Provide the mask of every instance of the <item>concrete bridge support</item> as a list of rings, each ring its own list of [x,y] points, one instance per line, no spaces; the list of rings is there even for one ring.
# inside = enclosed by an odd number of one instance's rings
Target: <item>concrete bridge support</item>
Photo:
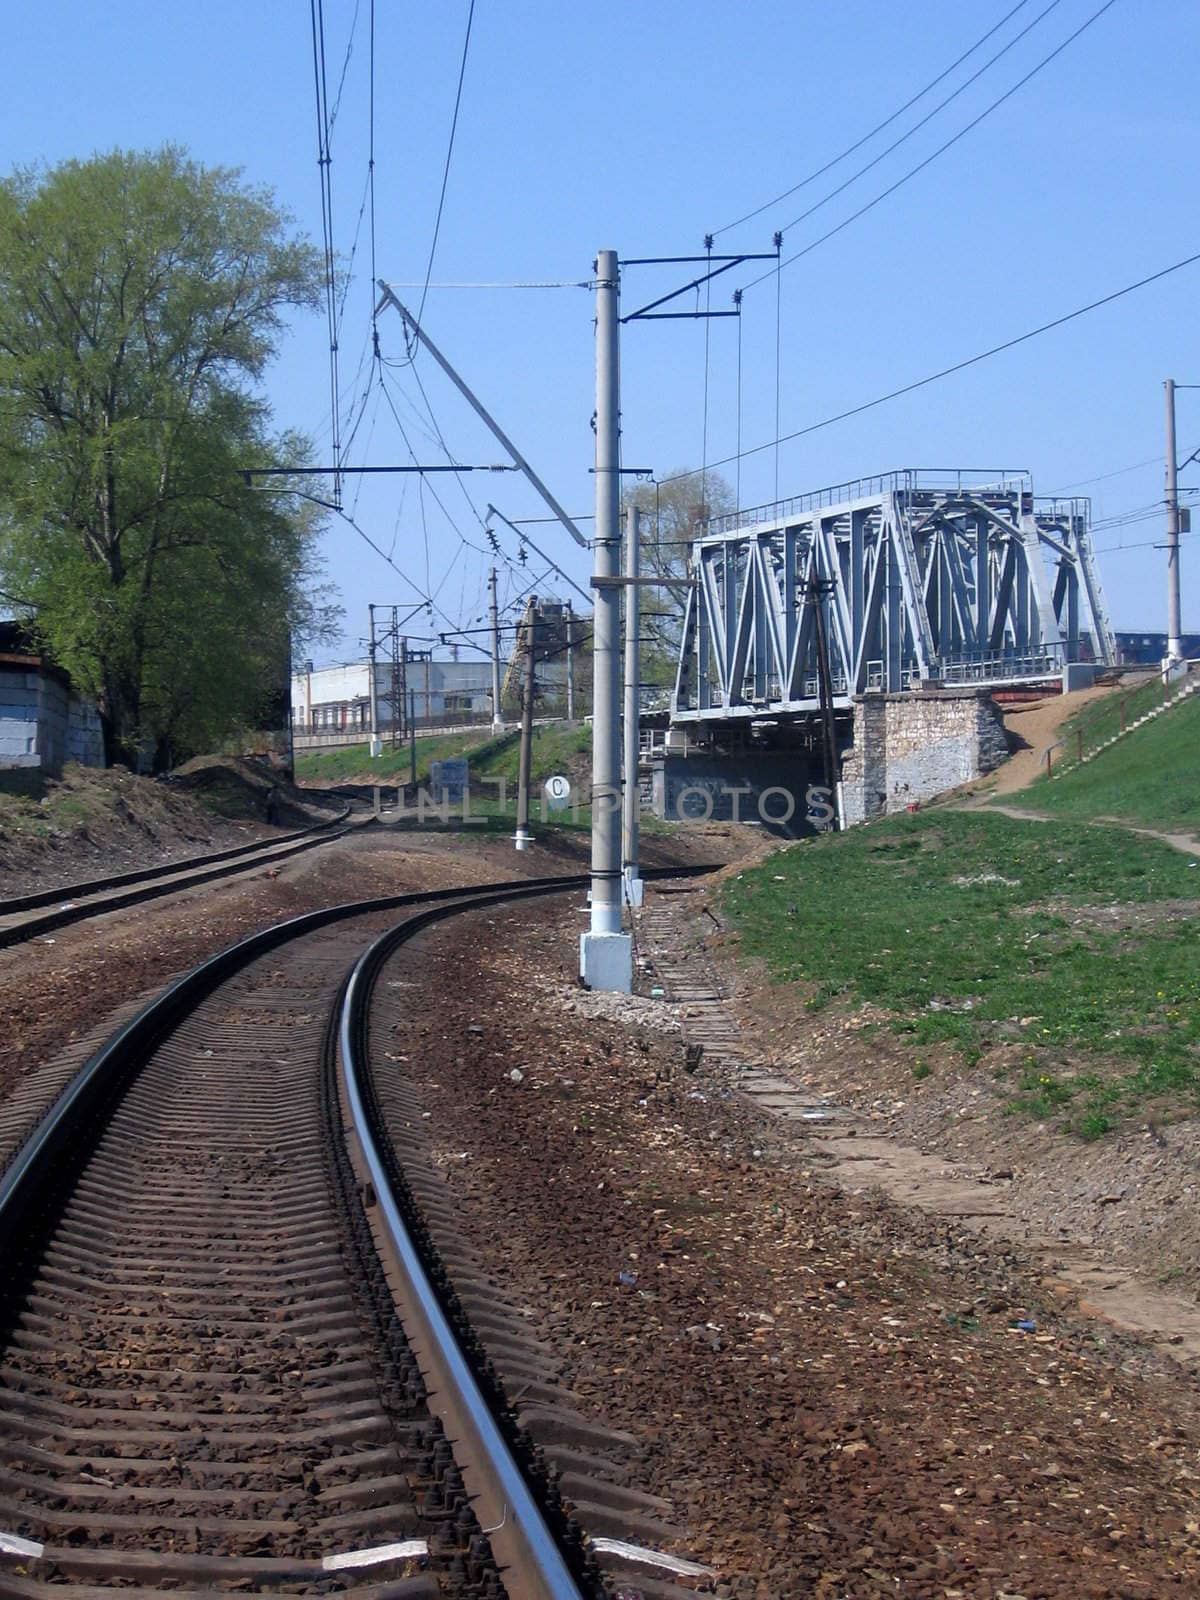
[[[843,758],[843,781],[848,825],[897,812],[993,771],[1009,754],[1000,711],[986,690],[949,689],[936,691],[862,695],[854,700],[853,747]]]

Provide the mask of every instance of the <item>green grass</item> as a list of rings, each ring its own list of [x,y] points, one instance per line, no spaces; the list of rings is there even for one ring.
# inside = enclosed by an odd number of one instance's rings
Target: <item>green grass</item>
[[[1200,696],[1195,696],[1133,732],[1086,763],[1051,781],[1041,778],[1021,795],[1031,806],[1064,818],[1116,817],[1151,826],[1182,831],[1200,829]]]
[[[471,816],[487,818],[487,827],[501,832],[514,826],[519,772],[519,730],[513,729],[496,738],[478,730],[417,740],[418,784],[428,783],[431,761],[461,757],[468,758],[472,785]],[[549,812],[547,827],[591,828],[591,812],[588,804],[591,727],[560,722],[533,728],[531,817],[540,822],[543,783],[553,774],[564,773],[570,778],[577,805],[562,812]],[[386,750],[372,763],[364,747],[302,755],[296,761],[297,778],[316,783],[351,781],[388,786],[408,783],[410,770],[408,746],[401,751]],[[678,827],[643,811],[640,826],[643,835],[668,836]],[[444,826],[429,807],[425,827]],[[498,778],[505,782],[506,805],[500,809]],[[480,823],[470,823],[473,830],[486,831]]]
[[[808,1008],[817,1011],[835,999],[870,1003],[891,1014],[891,1027],[918,1051],[948,1043],[971,1065],[994,1045],[1018,1043],[1023,1062],[1010,1081],[1012,1110],[1062,1121],[1093,1138],[1145,1101],[1200,1110],[1200,965],[1194,956],[1200,929],[1200,871],[1181,853],[1121,829],[1055,822],[1033,823],[983,813],[940,812],[906,817],[793,846],[726,885],[722,899],[747,956],[762,959],[773,981],[803,984]],[[1198,915],[1164,924],[1140,908],[1179,898],[1198,901]],[[1088,917],[1088,907],[1135,907],[1136,932]]]
[[[344,749],[304,753],[297,756],[295,763],[297,778],[317,783],[355,780],[366,783],[395,783],[409,780],[410,756],[407,744],[395,749],[385,743],[381,756],[372,761],[365,745]],[[417,738],[418,781],[427,780],[430,763],[435,760],[452,759],[465,755],[472,759],[476,751],[485,750],[495,742],[490,732],[475,729],[447,735]]]
[[[432,761],[466,757],[470,763],[472,779],[503,777],[515,787],[518,778],[519,730],[513,729],[497,737],[478,729],[417,740],[417,782],[427,782]],[[408,745],[396,750],[386,746],[381,756],[372,761],[363,745],[352,749],[301,754],[296,761],[297,777],[309,782],[355,781],[390,784],[409,781],[410,759]],[[590,752],[591,730],[587,726],[547,723],[533,729],[532,781],[539,786],[552,774],[578,768],[581,757]]]
[[[1096,701],[1088,703],[1062,724],[1052,758],[1052,769],[1062,771],[1077,764],[1081,735],[1083,754],[1088,754],[1140,717],[1164,703],[1164,688],[1159,675],[1155,673],[1134,688],[1120,687]],[[1175,695],[1190,680],[1182,679],[1170,684],[1169,695]]]

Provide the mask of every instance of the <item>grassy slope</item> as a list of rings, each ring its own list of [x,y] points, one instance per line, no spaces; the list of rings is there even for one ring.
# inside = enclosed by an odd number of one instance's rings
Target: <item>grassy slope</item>
[[[1064,818],[1114,817],[1182,832],[1200,828],[1200,697],[1195,696],[1133,732],[1083,766],[1079,766],[1052,781],[1040,780],[1021,794],[1021,801]]]
[[[373,761],[367,755],[365,746],[297,755],[295,766],[298,779],[316,783],[331,783],[345,780],[390,783],[408,780],[410,758],[408,744],[395,749],[386,743],[380,757]],[[427,778],[430,763],[435,760],[456,758],[485,748],[493,742],[490,734],[476,729],[454,734],[417,739],[418,776],[421,781]]]
[[[1193,1110],[1200,1104],[1200,969],[1194,959],[1200,914],[1170,921],[1154,903],[1200,896],[1200,869],[1168,847],[1121,830],[1066,823],[1033,823],[977,812],[940,812],[904,818],[791,847],[727,885],[723,898],[748,955],[761,958],[775,981],[804,983],[813,1010],[837,997],[870,1002],[892,1014],[892,1026],[918,1045],[947,1040],[972,1063],[993,1045],[1019,1043],[1024,1066],[1014,1069],[1012,1105],[1043,1117],[1056,1112],[1085,1136],[1103,1134],[1123,1112],[1149,1099]],[[1088,907],[1129,908],[1103,921],[1088,916]],[[1146,923],[1131,939],[1128,924]]]
[[[475,730],[417,740],[418,781],[426,781],[432,761],[464,757],[470,761],[472,778],[503,777],[515,785],[518,773],[519,733],[514,730],[497,737]],[[386,747],[379,759],[371,761],[364,747],[302,755],[296,761],[297,776],[309,782],[331,782],[341,780],[388,783],[407,781],[410,771],[408,746],[396,751]],[[532,759],[533,782],[539,785],[556,772],[577,769],[580,756],[590,750],[590,728],[551,723],[534,728]]]
[[[1082,732],[1085,752],[1119,732],[1122,720],[1122,705],[1127,724],[1161,704],[1163,700],[1163,689],[1160,678],[1155,674],[1132,687],[1119,686],[1098,700],[1084,706],[1062,724],[1058,734],[1061,750],[1056,750],[1054,759],[1057,764],[1063,765],[1076,759],[1077,733]]]

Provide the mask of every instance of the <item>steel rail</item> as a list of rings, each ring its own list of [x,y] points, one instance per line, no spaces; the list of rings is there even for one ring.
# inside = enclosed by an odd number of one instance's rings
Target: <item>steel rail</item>
[[[177,880],[155,869],[131,887],[105,895],[102,887],[97,898],[75,902],[67,899],[55,909],[0,929],[0,949],[20,944],[64,926],[186,890],[279,862],[345,837],[354,824],[341,827],[336,823],[327,826],[335,831],[314,830],[282,849],[259,843],[257,856],[246,854],[235,860],[217,860],[218,864],[192,871],[180,866]],[[64,889],[53,897],[70,894],[71,889]],[[6,913],[0,906],[0,918]]]
[[[13,1236],[11,1231],[45,1165],[59,1156],[84,1119],[93,1115],[142,1064],[152,1049],[222,983],[256,958],[304,934],[361,915],[461,897],[470,889],[450,888],[345,903],[302,914],[245,937],[180,976],[113,1034],[81,1067],[0,1175],[0,1245]],[[556,882],[561,880],[512,880],[508,886],[515,889],[535,881]]]
[[[204,853],[151,867],[75,882],[0,899],[0,919],[67,900],[80,899],[112,889],[117,889],[264,851],[322,833],[346,821],[351,813],[347,805],[338,815],[308,827],[281,834],[271,839],[261,839],[215,852]]]
[[[368,1214],[383,1236],[384,1253],[393,1266],[391,1282],[406,1335],[426,1379],[432,1408],[439,1417],[448,1438],[465,1443],[467,1451],[454,1453],[481,1525],[485,1528],[506,1574],[519,1573],[521,1600],[585,1600],[585,1590],[578,1584],[463,1350],[403,1214],[380,1135],[368,1108],[370,1067],[366,1046],[366,1029],[374,983],[382,963],[392,951],[431,924],[449,916],[501,902],[551,892],[549,885],[476,894],[467,902],[421,912],[374,941],[356,963],[342,996],[339,1038],[341,1075],[352,1133],[361,1155],[361,1166],[376,1202]],[[554,884],[557,891],[584,887],[588,878],[579,875]]]
[[[88,1117],[137,1070],[151,1050],[201,1002],[232,975],[262,955],[302,935],[361,915],[478,896],[578,887],[583,879],[562,875],[536,879],[503,880],[495,883],[407,893],[342,903],[301,914],[244,937],[178,977],[113,1034],[80,1068],[0,1174],[0,1247],[7,1239],[43,1166],[60,1154],[83,1118]],[[679,876],[711,870],[708,866],[682,869],[651,869],[646,876]]]
[[[586,886],[586,873],[437,889],[349,902],[300,915],[243,938],[178,978],[127,1022],[82,1066],[0,1175],[0,1252],[21,1254],[24,1227],[44,1210],[55,1181],[161,1044],[228,980],[269,951],[333,924],[384,911],[421,908],[367,945],[343,983],[328,1029],[340,1048],[340,1085],[348,1110],[345,1146],[353,1169],[366,1178],[360,1193],[399,1316],[427,1384],[429,1409],[442,1420],[447,1439],[466,1445],[457,1464],[496,1559],[519,1580],[522,1600],[584,1600],[595,1591],[586,1579],[592,1558],[568,1523],[556,1531],[553,1497],[547,1517],[504,1431],[511,1419],[495,1398],[490,1405],[403,1217],[403,1180],[389,1144],[381,1143],[367,1109],[375,1102],[365,1048],[373,982],[390,952],[436,922],[465,911]],[[646,876],[677,877],[712,870],[706,867],[652,869]]]
[[[359,957],[340,996],[339,1063],[350,1138],[356,1148],[364,1192],[375,1199],[367,1211],[381,1256],[390,1267],[389,1280],[407,1337],[426,1380],[430,1407],[439,1416],[448,1439],[465,1441],[467,1451],[454,1455],[477,1514],[505,1571],[519,1572],[521,1600],[582,1600],[593,1591],[586,1581],[587,1551],[579,1552],[577,1575],[562,1550],[571,1545],[554,1532],[496,1415],[507,1408],[485,1376],[478,1374],[429,1272],[436,1262],[426,1258],[405,1215],[400,1192],[405,1183],[375,1100],[369,1052],[369,1019],[375,985],[385,962],[394,951],[437,922],[492,905],[586,887],[590,874],[477,887],[469,898],[420,911],[377,937]],[[713,868],[646,868],[649,879],[693,876]]]

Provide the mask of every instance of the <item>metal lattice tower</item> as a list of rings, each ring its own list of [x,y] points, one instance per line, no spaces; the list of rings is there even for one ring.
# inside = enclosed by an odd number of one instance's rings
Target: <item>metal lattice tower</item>
[[[907,469],[711,520],[693,546],[689,589],[673,703],[674,720],[708,721],[817,711],[819,703],[814,607],[806,599],[815,580],[826,580],[823,604],[836,705],[846,707],[857,694],[956,684],[999,686],[1056,677],[1066,663],[1089,659],[1111,665],[1116,655],[1089,537],[1089,502],[1085,499],[1035,499],[1028,474]]]

